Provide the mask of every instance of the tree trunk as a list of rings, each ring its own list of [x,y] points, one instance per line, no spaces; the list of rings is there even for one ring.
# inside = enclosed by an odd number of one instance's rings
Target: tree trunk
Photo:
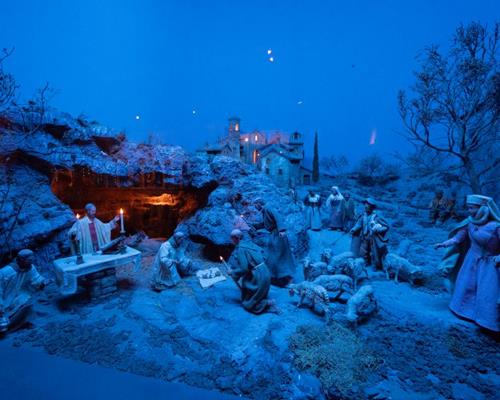
[[[312,179],[314,183],[318,182],[319,180],[319,164],[318,143],[318,137],[317,132],[315,132],[314,143],[313,167],[312,175]]]
[[[475,195],[476,194],[481,194],[482,191],[479,176],[478,176],[472,161],[468,158],[463,161],[464,168],[467,175],[469,179],[469,183],[471,188]]]

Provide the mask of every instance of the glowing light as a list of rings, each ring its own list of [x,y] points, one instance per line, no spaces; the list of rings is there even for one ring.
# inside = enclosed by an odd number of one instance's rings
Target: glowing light
[[[125,233],[124,224],[124,220],[123,216],[124,212],[122,208],[121,207],[119,212],[120,214],[120,229],[121,227],[120,233]]]
[[[249,140],[249,139],[247,136],[245,139],[245,142],[248,142]]]
[[[301,100],[297,102],[298,105],[302,105],[303,103],[303,101]]]
[[[269,57],[268,61],[272,63],[274,62],[274,57],[270,56],[272,57]]]
[[[271,55],[272,53],[272,49],[268,49],[267,52],[268,55]]]
[[[196,110],[192,110],[192,114],[195,115],[197,113]]]
[[[163,206],[167,205],[169,206],[173,206],[177,204],[176,198],[171,194],[165,193],[162,194],[158,196],[154,196],[148,197],[148,203],[157,206]]]
[[[258,139],[258,136],[256,134],[255,136],[255,141],[259,140]]]
[[[137,114],[135,117],[136,120],[139,120],[140,118],[139,114],[138,116]]]
[[[76,219],[80,219],[80,216],[78,212],[76,215]]]
[[[376,141],[377,135],[377,130],[375,129],[373,129],[371,133],[369,144],[370,145],[374,145]]]

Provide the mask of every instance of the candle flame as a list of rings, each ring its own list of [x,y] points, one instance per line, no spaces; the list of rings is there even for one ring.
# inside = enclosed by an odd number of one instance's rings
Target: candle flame
[[[224,258],[221,256],[219,257],[221,261],[224,261]]]
[[[80,217],[79,213],[76,214],[76,219],[79,219]]]
[[[120,214],[123,214],[124,212],[122,208],[120,208]]]

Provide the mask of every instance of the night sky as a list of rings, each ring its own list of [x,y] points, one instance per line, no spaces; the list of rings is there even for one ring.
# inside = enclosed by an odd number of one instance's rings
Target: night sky
[[[375,151],[387,153],[409,147],[399,133],[402,129],[397,111],[396,92],[411,85],[418,51],[431,43],[446,44],[459,23],[477,21],[490,24],[500,15],[500,2],[484,0],[414,1],[389,0],[383,1],[180,1],[141,0],[131,1],[75,0],[13,1],[1,0],[0,47],[15,47],[15,52],[4,67],[18,78],[23,96],[28,96],[47,81],[57,90],[52,105],[76,115],[81,113],[119,130],[124,129],[132,140],[145,140],[150,132],[158,135],[165,143],[178,144],[192,151],[223,134],[229,116],[241,116],[243,130],[262,129],[304,132],[310,156],[314,131],[318,130],[321,156],[342,153],[354,160]],[[376,143],[370,146],[369,141],[374,129],[377,133]],[[269,48],[275,61],[269,61]]]

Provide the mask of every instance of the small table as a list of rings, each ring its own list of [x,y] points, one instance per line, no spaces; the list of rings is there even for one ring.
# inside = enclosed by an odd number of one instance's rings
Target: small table
[[[80,264],[76,264],[76,256],[67,257],[54,260],[55,273],[60,286],[60,292],[64,295],[70,295],[76,293],[77,289],[77,281],[79,276],[80,277],[107,269],[112,268],[134,262],[135,272],[139,271],[142,256],[141,252],[137,250],[127,246],[125,253],[113,254],[83,254],[84,263]]]

